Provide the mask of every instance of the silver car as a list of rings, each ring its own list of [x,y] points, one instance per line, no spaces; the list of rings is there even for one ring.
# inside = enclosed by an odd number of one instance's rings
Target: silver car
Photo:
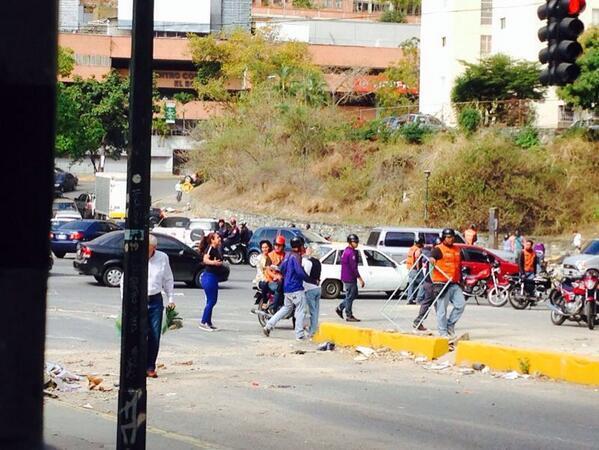
[[[594,270],[599,271],[599,238],[589,241],[579,254],[566,257],[562,262],[562,275],[571,278],[581,278],[590,270]]]

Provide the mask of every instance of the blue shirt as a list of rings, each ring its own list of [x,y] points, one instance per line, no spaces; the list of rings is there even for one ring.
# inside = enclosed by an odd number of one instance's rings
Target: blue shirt
[[[304,290],[303,283],[304,281],[308,281],[308,276],[303,269],[300,261],[302,257],[298,254],[291,251],[285,258],[281,266],[281,271],[283,274],[283,293],[292,293]]]

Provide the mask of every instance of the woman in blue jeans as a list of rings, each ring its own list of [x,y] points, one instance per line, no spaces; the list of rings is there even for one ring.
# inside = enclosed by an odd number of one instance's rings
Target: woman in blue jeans
[[[217,329],[212,322],[212,315],[213,309],[217,302],[218,296],[218,285],[219,277],[223,264],[223,259],[221,251],[221,238],[218,233],[212,232],[203,238],[199,246],[199,251],[203,256],[203,261],[205,268],[201,276],[201,281],[202,287],[205,293],[206,303],[199,329],[206,331],[213,331]]]

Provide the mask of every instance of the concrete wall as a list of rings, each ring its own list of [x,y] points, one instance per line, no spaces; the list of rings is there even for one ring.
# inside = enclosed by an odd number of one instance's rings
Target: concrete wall
[[[70,32],[75,31],[79,28],[79,16],[80,12],[79,7],[79,0],[59,0],[59,30],[62,30]]]

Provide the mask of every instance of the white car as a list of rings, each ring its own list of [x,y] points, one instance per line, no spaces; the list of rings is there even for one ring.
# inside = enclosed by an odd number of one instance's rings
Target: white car
[[[216,231],[218,227],[218,220],[209,218],[199,218],[177,217],[173,216],[163,218],[151,231],[155,233],[165,234],[173,237],[191,247],[205,235],[212,231]]]
[[[55,213],[54,219],[59,220],[68,221],[81,220],[82,218],[81,214],[77,211],[69,210],[60,210]]]
[[[408,270],[405,264],[398,263],[382,252],[372,247],[359,245],[358,250],[358,269],[365,283],[365,287],[360,289],[360,292],[383,292],[389,295],[397,289],[404,290],[408,284]],[[341,280],[341,255],[348,244],[332,244],[332,248],[320,260],[322,265],[321,284],[322,298],[331,299],[339,297],[343,289],[343,284]]]

